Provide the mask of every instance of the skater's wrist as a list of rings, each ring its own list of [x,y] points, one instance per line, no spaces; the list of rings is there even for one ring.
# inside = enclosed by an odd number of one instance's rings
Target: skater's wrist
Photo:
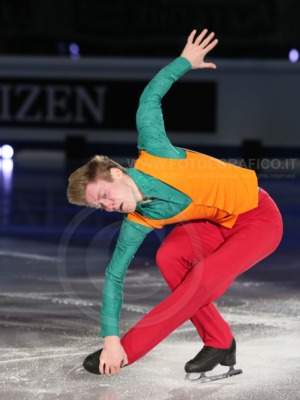
[[[117,344],[120,343],[120,337],[118,336],[112,335],[114,336],[106,336],[104,337],[105,345],[113,344]]]

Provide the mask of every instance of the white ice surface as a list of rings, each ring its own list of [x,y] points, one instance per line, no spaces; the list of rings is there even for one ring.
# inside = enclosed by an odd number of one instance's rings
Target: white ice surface
[[[12,280],[6,283],[2,279],[0,297],[1,314],[0,323],[0,400],[56,400],[170,400],[200,399],[219,400],[300,400],[300,313],[300,292],[288,282],[284,285],[272,282],[253,280],[242,278],[235,281],[226,293],[217,303],[219,310],[231,326],[237,342],[237,368],[242,368],[243,374],[230,378],[203,384],[185,382],[184,364],[202,348],[202,344],[193,325],[189,321],[180,327],[144,357],[132,365],[122,369],[121,373],[110,377],[92,375],[86,372],[75,373],[86,356],[103,346],[103,339],[98,337],[100,324],[92,317],[91,310],[98,315],[101,305],[99,291],[103,283],[103,275],[87,276],[70,276],[68,280],[75,292],[65,292],[54,272],[51,258],[56,256],[48,249],[40,254],[41,258],[19,257],[9,256],[9,247],[1,257],[3,265],[10,265]],[[124,290],[126,294],[122,311],[121,336],[151,309],[166,297],[170,292],[156,268],[129,270],[126,277]],[[227,371],[227,367],[218,366],[211,374],[217,374]],[[21,248],[18,253],[26,253],[26,249]],[[26,272],[23,266],[26,260]],[[153,293],[147,297],[144,293]]]

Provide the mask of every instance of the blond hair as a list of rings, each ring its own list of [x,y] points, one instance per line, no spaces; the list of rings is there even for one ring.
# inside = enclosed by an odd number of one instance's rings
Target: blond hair
[[[69,183],[67,191],[67,196],[70,203],[82,206],[86,206],[91,207],[85,200],[85,192],[87,183],[95,182],[98,178],[108,182],[113,182],[114,180],[110,172],[110,168],[117,168],[126,173],[125,168],[120,165],[106,156],[96,155],[86,164],[78,169],[70,175],[69,179]]]

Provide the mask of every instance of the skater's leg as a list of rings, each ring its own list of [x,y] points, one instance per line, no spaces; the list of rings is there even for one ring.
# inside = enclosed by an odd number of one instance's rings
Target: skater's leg
[[[283,228],[281,216],[274,202],[265,200],[258,208],[243,214],[237,226],[226,232],[227,238],[226,242],[206,258],[197,263],[186,276],[182,282],[171,295],[151,311],[123,336],[121,342],[127,354],[130,365],[143,356],[159,343],[167,336],[194,315],[199,308],[209,304],[223,294],[230,284],[237,276],[269,255],[276,249],[281,240]]]
[[[195,264],[216,250],[225,240],[220,231],[220,227],[206,220],[200,220],[187,223],[178,224],[163,242],[157,253],[157,264],[164,278],[172,291],[180,284]],[[217,348],[228,348],[232,342],[233,336],[229,325],[222,317],[213,303],[199,309],[190,320],[195,326],[201,338],[205,345]]]
[[[231,329],[229,325],[223,318],[215,306],[212,302],[207,305],[197,310],[195,314],[190,319],[195,326],[205,346],[208,346],[216,348],[225,349],[229,348],[230,344],[231,344],[233,339],[233,335]]]

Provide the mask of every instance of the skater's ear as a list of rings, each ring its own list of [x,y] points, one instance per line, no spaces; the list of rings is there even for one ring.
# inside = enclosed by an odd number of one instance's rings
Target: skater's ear
[[[110,168],[110,173],[114,180],[118,180],[122,179],[123,175],[123,171],[119,170],[121,169],[115,168]]]

